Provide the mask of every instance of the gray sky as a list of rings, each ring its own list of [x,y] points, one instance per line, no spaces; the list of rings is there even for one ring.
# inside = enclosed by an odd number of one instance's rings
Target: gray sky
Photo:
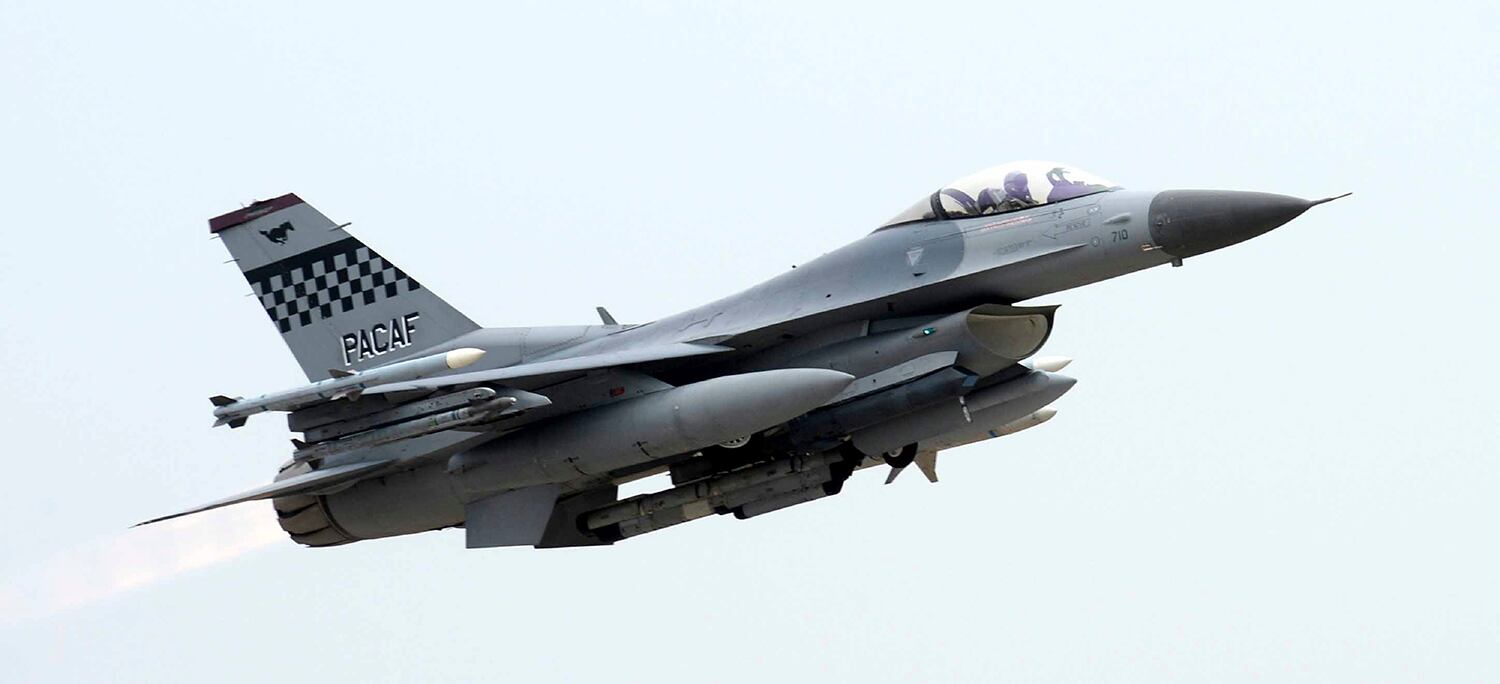
[[[1494,681],[1500,674],[1500,554],[1497,549],[1495,210],[1500,12],[1493,3],[1251,3],[1235,11],[1150,3],[673,5],[480,4],[414,12],[406,5],[284,3],[72,6],[0,0],[0,292],[0,432],[8,436],[0,499],[0,680],[278,680],[866,681]],[[1063,305],[1048,353],[1073,355],[1079,383],[1045,427],[945,454],[937,487],[910,475],[888,488],[867,472],[838,497],[744,523],[717,517],[605,549],[464,551],[459,530],[310,551],[284,540],[259,502],[169,527],[125,532],[128,524],[266,482],[289,451],[284,426],[266,419],[239,431],[209,430],[209,394],[266,392],[299,382],[298,370],[204,222],[249,200],[294,190],[483,324],[580,324],[602,303],[623,320],[648,321],[750,285],[861,236],[935,186],[983,167],[1025,157],[1063,160],[1133,188],[1244,188],[1308,196],[1357,193],[1242,247],[1047,298]]]

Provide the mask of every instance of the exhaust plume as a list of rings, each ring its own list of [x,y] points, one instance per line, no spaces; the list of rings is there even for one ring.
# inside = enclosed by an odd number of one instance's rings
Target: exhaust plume
[[[37,563],[13,568],[0,590],[0,627],[11,626],[103,601],[139,588],[162,582],[193,570],[227,562],[286,538],[267,503],[256,502],[132,529],[64,551]]]

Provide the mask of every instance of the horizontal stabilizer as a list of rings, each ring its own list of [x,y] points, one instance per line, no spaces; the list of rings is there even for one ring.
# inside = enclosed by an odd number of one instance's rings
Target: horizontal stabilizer
[[[731,347],[705,344],[683,343],[672,343],[598,354],[520,364],[499,368],[374,386],[364,390],[367,395],[419,390],[430,390],[462,385],[496,382],[562,373],[576,372],[733,351]]]
[[[392,461],[380,461],[369,463],[356,463],[317,470],[282,480],[226,498],[180,512],[142,522],[135,526],[141,526],[244,502],[294,495],[313,493],[337,485],[357,480],[388,465]]]

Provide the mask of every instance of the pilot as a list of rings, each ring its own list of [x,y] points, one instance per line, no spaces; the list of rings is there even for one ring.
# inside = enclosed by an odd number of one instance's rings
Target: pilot
[[[1070,181],[1065,176],[1067,169],[1062,167],[1057,167],[1049,171],[1046,175],[1047,180],[1051,183],[1052,188],[1048,196],[1048,202],[1056,202],[1090,194],[1101,188],[1079,181]]]
[[[1029,183],[1025,173],[1017,171],[1007,174],[1003,182],[1003,197],[997,189],[987,188],[979,193],[978,202],[981,213],[995,213],[1025,208],[1040,204],[1030,196]]]

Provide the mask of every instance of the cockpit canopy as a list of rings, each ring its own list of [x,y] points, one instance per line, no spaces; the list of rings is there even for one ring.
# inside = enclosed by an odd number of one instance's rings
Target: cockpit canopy
[[[1003,213],[1067,200],[1118,188],[1112,182],[1077,169],[1053,162],[1032,160],[1014,162],[990,168],[957,180],[934,192],[884,224],[882,228],[901,224],[934,220],[946,220]]]

